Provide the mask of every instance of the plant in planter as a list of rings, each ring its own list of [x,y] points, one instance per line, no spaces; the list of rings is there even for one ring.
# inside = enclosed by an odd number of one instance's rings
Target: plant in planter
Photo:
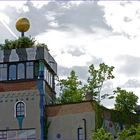
[[[40,48],[38,47],[46,48],[47,50],[48,51],[49,51],[48,46],[46,44],[42,43],[36,43],[38,44],[34,47]]]
[[[30,48],[35,47],[35,44],[36,40],[35,39],[30,37],[31,38],[27,37],[20,37],[16,40],[10,40],[6,39],[4,44],[0,44],[0,46],[1,50],[8,49],[25,48]]]
[[[17,42],[17,48],[31,48],[35,46],[36,39],[35,41],[35,39],[30,37],[31,38],[27,37],[20,37]]]

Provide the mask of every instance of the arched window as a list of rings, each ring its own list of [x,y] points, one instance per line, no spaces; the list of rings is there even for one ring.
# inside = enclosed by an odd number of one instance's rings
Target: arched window
[[[9,66],[9,80],[16,80],[16,73],[17,69],[16,71],[16,65],[14,64],[10,65]]]
[[[18,66],[18,79],[24,79],[25,77],[25,65],[23,63],[19,63]]]
[[[16,118],[21,117],[25,117],[25,103],[21,101],[19,101],[18,103],[17,101],[15,108],[15,112]]]

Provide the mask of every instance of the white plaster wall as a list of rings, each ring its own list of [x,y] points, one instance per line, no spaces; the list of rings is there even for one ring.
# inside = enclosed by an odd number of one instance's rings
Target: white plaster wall
[[[91,134],[92,132],[95,128],[95,113],[94,111],[92,112],[86,112],[75,114],[66,115],[53,117],[49,117],[48,120],[49,121],[51,122],[48,133],[48,140],[78,140],[78,129],[79,127],[83,127],[84,129],[84,123],[83,119],[86,119],[86,126],[87,134],[86,132],[87,138],[86,140],[92,140],[91,138]],[[59,134],[62,136],[59,138],[57,138],[57,134]]]
[[[16,100],[20,101],[20,100],[24,102],[26,105],[26,116],[24,120],[23,121],[23,129],[31,128],[35,128],[36,130],[36,137],[39,138],[40,138],[40,117],[39,100],[39,95],[37,91],[38,90],[28,90],[24,91],[20,91],[4,92],[0,92],[0,130],[13,129],[19,129],[18,122],[15,116],[14,107],[16,102],[17,102]]]

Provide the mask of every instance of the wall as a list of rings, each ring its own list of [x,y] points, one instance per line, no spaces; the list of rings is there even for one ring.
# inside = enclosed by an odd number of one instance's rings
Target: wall
[[[46,107],[48,119],[48,123],[50,120],[50,126],[48,132],[48,140],[78,140],[78,128],[83,128],[82,134],[83,132],[83,137],[85,137],[85,126],[86,128],[86,140],[91,140],[91,134],[92,132],[95,128],[95,112],[92,108],[92,106],[90,102],[81,102],[83,103],[70,104],[60,105],[50,106]],[[87,120],[86,121],[86,126],[84,125],[84,121],[83,119]]]
[[[37,90],[24,90],[20,91],[16,91],[4,92],[0,92],[0,126],[0,130],[13,129],[19,129],[18,121],[17,120],[15,116],[15,103],[18,101],[23,101],[26,105],[26,116],[24,120],[23,121],[23,129],[34,128],[36,128],[36,137],[39,138],[40,138],[40,121],[39,98],[39,94]]]

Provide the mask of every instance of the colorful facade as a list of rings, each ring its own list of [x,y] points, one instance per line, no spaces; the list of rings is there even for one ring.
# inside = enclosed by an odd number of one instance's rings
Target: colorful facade
[[[1,50],[0,53],[0,113],[0,139],[5,140],[43,140],[44,136],[44,106],[47,104],[52,104],[54,100],[55,96],[55,87],[54,78],[57,72],[57,65],[55,61],[46,48],[40,47],[42,48],[25,48],[6,50]]]
[[[105,109],[106,108],[101,109],[97,107],[94,101],[86,101],[79,103],[59,104],[57,105],[53,104],[55,97],[55,85],[54,80],[57,73],[57,65],[55,61],[46,48],[41,47],[39,48],[25,48],[6,50],[1,50],[0,53],[0,118],[0,140],[92,140],[92,133],[99,125],[103,127],[117,137],[118,133],[125,127],[124,120],[120,122],[118,119],[114,121],[112,115],[111,110]],[[122,117],[118,112],[112,114],[116,114],[115,118]],[[129,121],[131,121],[131,117],[129,115]]]
[[[115,110],[110,110],[102,106],[100,106],[94,101],[82,101],[84,102],[76,103],[63,104],[55,105],[47,105],[45,109],[46,109],[46,114],[44,115],[48,117],[47,122],[49,124],[48,128],[48,132],[47,137],[48,135],[48,140],[93,140],[92,137],[92,133],[98,128],[102,127],[108,132],[112,133],[114,136],[114,138],[117,138],[119,133],[124,129],[126,125],[128,125],[133,124],[137,122],[137,118],[136,114],[129,114],[129,116],[125,116],[125,120],[122,112],[114,111]]]

